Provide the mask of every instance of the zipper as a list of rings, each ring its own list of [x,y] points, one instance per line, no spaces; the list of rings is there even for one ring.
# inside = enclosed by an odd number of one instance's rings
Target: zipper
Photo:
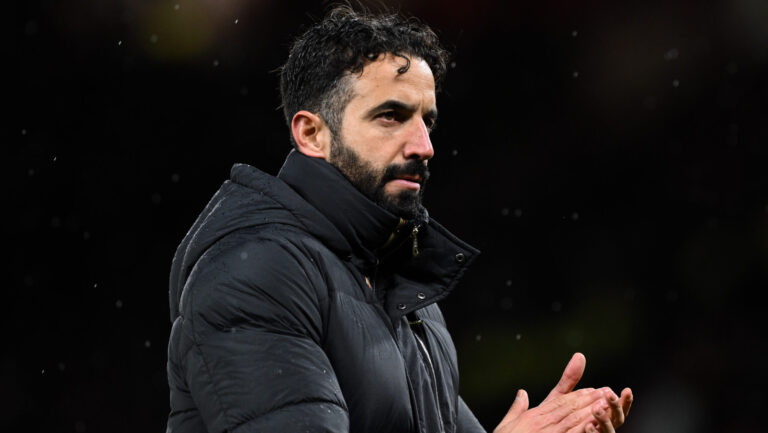
[[[387,240],[377,251],[384,251],[395,239],[397,234],[400,230],[406,223],[408,221],[404,220],[406,219],[400,218],[398,224],[391,234]]]
[[[420,226],[421,225],[415,225],[412,230],[410,236],[412,239],[412,253],[413,257],[415,257],[419,254],[418,243],[418,234]]]
[[[427,348],[423,340],[419,337],[418,333],[411,330],[418,343],[419,348],[424,356],[432,380],[434,395],[434,399],[436,406],[440,429],[440,433],[444,433],[444,429],[443,420],[440,408],[440,404],[438,396],[437,380],[433,365]],[[411,324],[417,324],[424,326],[422,321],[420,320]]]

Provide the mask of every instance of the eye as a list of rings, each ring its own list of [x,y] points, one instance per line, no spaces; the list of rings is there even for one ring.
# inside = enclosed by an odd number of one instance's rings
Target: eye
[[[377,117],[382,118],[385,120],[389,121],[393,121],[397,120],[397,115],[395,111],[389,110],[391,111],[386,111],[379,114]]]
[[[425,125],[430,132],[434,130],[436,126],[436,121],[437,120],[432,117],[424,117],[423,120]]]

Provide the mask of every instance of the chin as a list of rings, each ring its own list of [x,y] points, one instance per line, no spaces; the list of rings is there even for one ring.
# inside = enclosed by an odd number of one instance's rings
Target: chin
[[[384,203],[380,203],[385,209],[398,216],[407,220],[417,219],[423,212],[421,202],[421,196],[417,190],[402,190],[392,194],[387,194]]]

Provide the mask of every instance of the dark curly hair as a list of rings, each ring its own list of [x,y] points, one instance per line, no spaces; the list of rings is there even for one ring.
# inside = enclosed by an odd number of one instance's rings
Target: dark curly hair
[[[289,128],[294,114],[302,109],[318,114],[327,124],[332,134],[338,136],[345,107],[353,95],[348,78],[355,73],[361,73],[365,65],[389,53],[407,59],[406,65],[398,69],[399,74],[405,73],[411,64],[406,56],[422,58],[430,66],[438,91],[445,75],[448,53],[440,44],[437,36],[428,26],[413,18],[404,18],[392,12],[375,14],[367,11],[357,12],[347,5],[341,5],[333,8],[322,20],[311,27],[294,41],[287,60],[280,70],[280,88],[284,115]],[[291,140],[295,147],[292,135]]]

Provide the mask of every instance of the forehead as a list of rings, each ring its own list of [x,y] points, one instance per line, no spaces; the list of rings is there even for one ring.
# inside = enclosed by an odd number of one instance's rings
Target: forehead
[[[434,77],[429,66],[423,59],[416,57],[409,57],[410,65],[407,71],[403,73],[398,73],[398,69],[407,65],[405,58],[388,54],[365,66],[361,74],[353,74],[352,78],[354,95],[348,108],[354,104],[355,108],[364,109],[368,106],[373,106],[388,100],[397,100],[412,105],[417,105],[424,112],[434,109],[436,105],[435,86]]]

